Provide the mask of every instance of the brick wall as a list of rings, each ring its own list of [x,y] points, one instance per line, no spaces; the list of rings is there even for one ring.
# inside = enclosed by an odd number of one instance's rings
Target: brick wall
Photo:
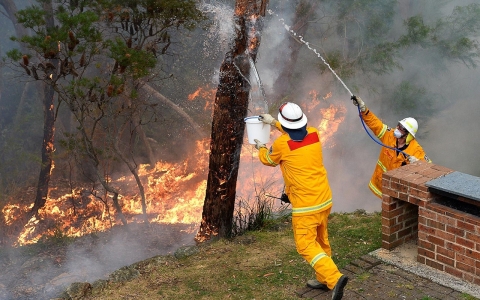
[[[453,170],[437,165],[420,161],[388,172],[383,175],[382,190],[383,194],[382,205],[382,247],[390,250],[410,240],[417,240],[418,250],[417,261],[473,283],[480,285],[480,217],[436,203],[442,196],[430,193],[425,183],[431,180],[453,172]]]

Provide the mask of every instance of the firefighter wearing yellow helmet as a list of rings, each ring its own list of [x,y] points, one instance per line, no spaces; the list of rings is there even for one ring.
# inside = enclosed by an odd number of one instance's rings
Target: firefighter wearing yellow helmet
[[[348,277],[341,274],[331,257],[331,249],[328,238],[327,224],[332,205],[332,194],[329,184],[326,170],[323,164],[322,149],[318,130],[314,127],[307,127],[307,118],[298,105],[288,101],[279,107],[278,121],[268,114],[260,114],[260,120],[275,127],[283,133],[277,138],[268,150],[264,144],[255,139],[256,147],[259,151],[259,159],[265,165],[275,167],[280,165],[285,185],[285,191],[292,206],[292,224],[297,252],[315,269],[316,279],[307,281],[308,287],[333,291],[332,299],[341,299],[343,295],[343,290],[348,281]]]
[[[368,109],[360,97],[352,97],[354,105],[358,105],[360,109],[362,117],[365,123],[373,132],[376,136],[383,144],[392,148],[382,147],[379,156],[374,172],[369,183],[369,188],[377,197],[382,198],[382,174],[386,172],[397,168],[407,164],[413,163],[419,160],[423,160],[431,163],[425,152],[415,138],[418,128],[418,124],[416,120],[410,117],[402,119],[398,122],[397,127],[393,129],[384,124],[373,112]]]

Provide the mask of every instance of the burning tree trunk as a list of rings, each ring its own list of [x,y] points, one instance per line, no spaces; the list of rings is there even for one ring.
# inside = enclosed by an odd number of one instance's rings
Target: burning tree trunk
[[[243,119],[247,115],[250,84],[244,79],[249,77],[250,69],[248,54],[255,60],[260,41],[261,17],[265,15],[265,10],[268,0],[261,0],[259,4],[257,0],[237,0],[235,8],[236,35],[231,49],[226,55],[220,69],[220,81],[216,94],[212,124],[209,165],[209,171],[201,224],[195,240],[201,242],[210,239],[214,236],[225,237],[231,234],[236,191],[236,185],[245,125]]]
[[[41,168],[38,181],[36,197],[30,215],[36,214],[40,208],[41,208],[45,205],[48,194],[48,188],[51,176],[51,172],[53,165],[54,138],[55,128],[55,121],[54,98],[55,94],[53,85],[44,84],[44,99],[43,103],[44,113],[44,134],[42,146],[42,155]],[[45,20],[48,28],[53,28],[54,26],[53,9],[50,1],[46,1],[43,5],[46,12]],[[58,59],[51,57],[50,61],[56,66],[58,63]],[[54,81],[57,72],[52,71],[51,78]]]
[[[45,205],[48,194],[48,188],[53,164],[54,138],[55,127],[54,122],[55,117],[54,106],[54,92],[51,86],[45,84],[45,97],[43,102],[44,106],[44,133],[42,147],[42,162],[38,181],[36,197],[35,200],[34,205],[31,211],[31,215],[36,214],[40,208],[41,208]]]

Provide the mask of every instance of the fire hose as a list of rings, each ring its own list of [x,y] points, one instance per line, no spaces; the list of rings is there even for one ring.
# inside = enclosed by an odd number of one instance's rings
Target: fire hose
[[[303,36],[298,36],[296,32],[291,29],[291,26],[286,25],[283,19],[280,19],[286,30],[290,32],[294,36],[299,38],[300,42],[302,42],[307,48],[315,53],[329,69],[336,78],[343,86],[347,90],[350,95],[352,100],[356,101],[357,97],[352,93],[348,87],[337,74],[327,61],[323,57],[316,49],[312,48],[308,42],[303,39]],[[370,138],[383,147],[385,147],[399,152],[403,154],[408,158],[411,155],[409,155],[397,148],[388,146],[382,143],[376,139],[371,135],[366,127],[360,111],[360,109],[357,105],[358,109],[360,118],[363,126]],[[268,10],[268,14],[274,14],[273,10]]]
[[[384,147],[394,150],[401,153],[405,155],[406,158],[410,157],[410,155],[399,149],[394,147],[388,146],[379,141],[371,135],[366,126],[361,113],[360,108],[357,104],[357,107],[360,119],[363,126],[369,137],[375,142],[381,146]],[[356,96],[352,94],[350,99],[356,102],[357,101],[357,97]]]

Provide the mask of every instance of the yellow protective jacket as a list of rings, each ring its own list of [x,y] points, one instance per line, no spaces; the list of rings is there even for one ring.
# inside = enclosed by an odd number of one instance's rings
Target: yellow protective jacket
[[[403,165],[409,164],[408,158],[402,153],[395,150],[384,147],[382,147],[379,156],[374,172],[369,183],[369,188],[374,194],[380,198],[382,198],[382,193],[381,189],[382,185],[382,174],[390,170],[395,169]],[[365,112],[362,112],[362,117],[365,123],[373,132],[384,145],[394,148],[398,147],[396,144],[397,140],[393,135],[394,130],[386,125],[372,112],[367,108]],[[402,151],[411,156],[415,156],[417,159],[431,162],[418,142],[414,138]]]
[[[285,183],[285,192],[288,196],[292,206],[292,215],[307,215],[326,210],[332,206],[332,194],[327,177],[327,173],[323,164],[322,149],[318,130],[312,126],[307,128],[307,136],[301,141],[293,141],[289,136],[281,127],[280,123],[277,121],[276,126],[283,134],[275,140],[269,150],[265,148],[260,148],[259,153],[259,159],[265,165],[274,167],[280,165]]]

